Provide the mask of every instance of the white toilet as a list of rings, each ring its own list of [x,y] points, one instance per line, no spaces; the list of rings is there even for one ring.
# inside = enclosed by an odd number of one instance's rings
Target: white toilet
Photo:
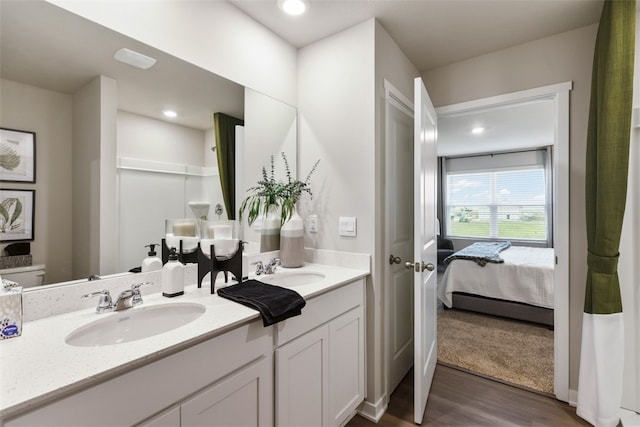
[[[45,284],[45,264],[40,264],[38,265],[34,265],[23,267],[19,267],[4,269],[0,270],[0,278],[10,280],[16,282],[24,288],[39,286]]]

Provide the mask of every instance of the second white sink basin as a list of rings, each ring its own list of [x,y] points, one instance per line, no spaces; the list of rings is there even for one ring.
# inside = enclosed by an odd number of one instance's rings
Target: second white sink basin
[[[266,283],[279,286],[288,287],[295,287],[307,285],[319,282],[325,278],[324,274],[317,272],[304,271],[296,272],[281,272],[277,271],[276,273],[257,277],[257,280]]]
[[[65,342],[70,345],[83,347],[111,345],[137,340],[157,335],[185,325],[197,319],[205,313],[207,307],[196,303],[173,303],[146,307],[142,306],[106,315],[102,318],[77,329],[66,337]]]

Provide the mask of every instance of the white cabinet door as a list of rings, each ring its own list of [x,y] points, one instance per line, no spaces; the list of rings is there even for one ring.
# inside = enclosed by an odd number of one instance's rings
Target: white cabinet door
[[[180,427],[180,407],[176,406],[160,414],[145,422],[139,424],[135,427]]]
[[[329,390],[330,396],[331,424],[335,426],[341,425],[356,409],[364,399],[364,340],[363,307],[359,306],[334,320],[329,324],[330,362],[329,367],[330,379]]]
[[[328,326],[324,325],[296,339],[276,350],[276,425],[280,427],[323,426],[329,425],[329,388],[329,361],[328,346],[329,337]]]
[[[268,356],[238,371],[227,378],[211,386],[201,393],[181,405],[181,427],[196,426],[273,426],[273,357]]]

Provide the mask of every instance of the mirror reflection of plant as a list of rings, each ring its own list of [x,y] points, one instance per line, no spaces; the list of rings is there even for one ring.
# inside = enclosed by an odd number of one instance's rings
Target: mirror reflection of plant
[[[21,223],[20,218],[23,210],[22,203],[18,198],[5,198],[0,204],[0,232],[6,233],[6,232],[14,230],[20,227]]]
[[[260,215],[266,216],[271,206],[279,206],[280,201],[283,188],[283,184],[275,180],[275,175],[274,156],[271,154],[271,168],[269,176],[264,166],[262,169],[262,179],[258,181],[256,186],[251,187],[246,191],[254,193],[244,199],[241,205],[239,212],[240,219],[242,219],[244,212],[248,210],[247,220],[251,226]]]
[[[269,176],[264,166],[262,169],[262,179],[258,181],[256,186],[251,187],[246,191],[254,193],[244,199],[241,205],[239,213],[240,219],[242,220],[244,212],[248,211],[247,219],[251,226],[260,215],[266,216],[271,206],[276,206],[281,207],[281,224],[284,224],[293,214],[296,204],[303,194],[306,193],[312,197],[312,193],[310,185],[310,180],[311,176],[317,167],[319,160],[314,164],[304,181],[301,181],[293,178],[288,161],[284,152],[281,153],[285,168],[286,182],[276,181],[275,176],[274,156],[271,154],[271,168]]]
[[[282,200],[281,223],[284,224],[293,214],[297,203],[303,194],[303,193],[307,193],[312,199],[313,195],[310,185],[310,180],[311,176],[316,169],[320,160],[316,161],[304,181],[293,179],[291,173],[290,168],[285,154],[283,151],[281,154],[284,162],[287,182],[283,185]]]

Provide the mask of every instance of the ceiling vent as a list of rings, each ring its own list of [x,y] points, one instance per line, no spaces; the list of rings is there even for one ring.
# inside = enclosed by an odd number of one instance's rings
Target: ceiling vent
[[[150,57],[135,51],[125,48],[121,48],[115,53],[113,57],[117,60],[124,63],[141,69],[147,69],[151,67],[156,63],[156,59]]]

